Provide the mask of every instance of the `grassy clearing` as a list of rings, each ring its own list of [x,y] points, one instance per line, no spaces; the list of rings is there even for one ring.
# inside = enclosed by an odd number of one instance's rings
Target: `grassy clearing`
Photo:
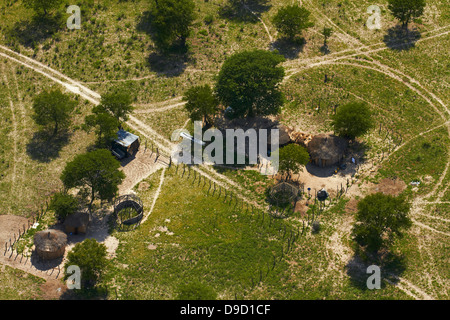
[[[30,300],[39,299],[39,296],[43,293],[40,287],[45,281],[43,279],[5,265],[0,265],[0,300]]]

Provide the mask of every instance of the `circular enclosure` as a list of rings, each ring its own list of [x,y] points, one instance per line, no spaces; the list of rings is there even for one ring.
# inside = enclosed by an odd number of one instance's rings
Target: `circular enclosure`
[[[129,194],[118,197],[115,201],[114,206],[114,213],[116,217],[117,221],[117,225],[120,230],[126,230],[135,229],[140,223],[143,217],[143,204],[140,198],[133,194]]]
[[[295,201],[299,193],[299,189],[293,185],[286,182],[281,182],[273,187],[270,191],[270,201],[272,205],[283,207],[288,205]]]

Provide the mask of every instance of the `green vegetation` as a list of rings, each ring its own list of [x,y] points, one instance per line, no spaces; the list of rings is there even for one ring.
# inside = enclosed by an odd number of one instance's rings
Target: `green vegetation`
[[[381,193],[376,193],[367,196],[358,203],[358,210],[355,218],[356,222],[353,229],[353,235],[356,242],[367,249],[368,252],[377,251],[384,247],[391,245],[395,237],[402,237],[404,231],[412,225],[411,219],[408,216],[410,205],[404,197],[394,197],[389,195],[385,195]]]
[[[206,126],[210,126],[213,123],[214,117],[218,111],[218,101],[209,85],[205,85],[203,86],[196,86],[189,89],[184,96],[184,100],[187,101],[185,107],[190,116],[192,122],[201,120]]]
[[[313,23],[309,20],[311,13],[305,8],[295,4],[278,9],[277,14],[273,17],[272,21],[274,25],[277,30],[282,36],[287,38],[290,42],[299,41],[295,38],[303,33],[301,32],[308,28],[313,26]]]
[[[419,17],[423,15],[425,6],[426,6],[425,0],[388,0],[388,8],[391,12],[393,16],[399,20],[404,28],[407,28],[410,21]]]
[[[118,188],[125,176],[123,172],[118,170],[120,167],[120,162],[111,154],[109,150],[103,149],[100,149],[83,154],[77,155],[72,161],[68,162],[61,175],[61,179],[66,189],[80,188],[84,197],[90,196],[89,210],[91,211],[94,199],[107,200],[111,201],[117,193]]]
[[[81,288],[85,289],[85,288],[89,289],[94,287],[101,279],[107,265],[107,258],[106,260],[107,252],[106,247],[103,243],[98,243],[95,239],[89,238],[80,243],[77,243],[67,255],[67,260],[64,267],[65,269],[65,277],[66,279],[72,274],[67,272],[67,268],[72,265],[79,266],[81,273]]]
[[[79,204],[77,199],[73,195],[62,192],[56,193],[52,196],[49,206],[49,209],[54,211],[56,216],[63,221],[68,215],[75,213],[78,208]]]
[[[234,118],[270,115],[279,113],[281,107],[284,102],[284,95],[278,87],[284,76],[284,68],[278,65],[285,60],[280,54],[262,50],[254,50],[237,53],[228,58],[223,65],[219,73],[216,88],[217,95],[222,104],[232,109],[229,115]]]
[[[92,114],[85,117],[85,122],[83,128],[86,132],[90,132],[92,128],[95,128],[95,133],[97,137],[97,145],[107,147],[113,138],[117,137],[118,128],[120,124],[116,117],[107,111],[100,105],[96,106],[92,109]]]
[[[62,93],[59,89],[49,91],[45,91],[41,93],[34,98],[33,107],[34,113],[32,117],[37,124],[42,126],[45,128],[53,125],[53,136],[57,135],[58,130],[67,128],[70,124],[71,120],[71,114],[76,106],[77,102],[72,100],[70,96]]]
[[[174,45],[175,41],[180,41],[181,46],[185,46],[187,37],[189,36],[191,26],[195,17],[194,13],[195,5],[192,0],[150,0],[151,5],[149,12],[150,24],[155,33],[154,38],[155,44],[162,50],[166,50]]]
[[[279,171],[282,175],[287,174],[289,178],[293,174],[297,174],[302,170],[302,166],[304,166],[309,162],[310,158],[307,150],[302,146],[295,144],[290,144],[279,149]]]
[[[338,108],[336,114],[334,115],[332,124],[335,132],[339,135],[353,140],[357,137],[361,136],[368,132],[373,126],[374,120],[373,122],[371,111],[366,103],[358,102],[352,102],[344,105]]]

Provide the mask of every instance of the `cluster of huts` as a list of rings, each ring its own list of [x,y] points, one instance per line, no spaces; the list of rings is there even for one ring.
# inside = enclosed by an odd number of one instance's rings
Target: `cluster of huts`
[[[88,226],[90,222],[90,217],[88,213],[81,211],[70,215],[66,218],[63,224],[63,230],[53,229],[49,229],[37,232],[34,236],[34,243],[36,252],[39,257],[45,260],[52,260],[64,256],[66,244],[67,246],[68,234],[86,234]]]

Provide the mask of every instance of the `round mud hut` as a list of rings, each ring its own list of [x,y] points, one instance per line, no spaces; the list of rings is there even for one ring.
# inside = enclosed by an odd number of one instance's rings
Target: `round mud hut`
[[[57,230],[50,229],[48,230],[40,231],[35,234],[34,239],[35,250],[39,257],[46,260],[51,260],[59,258],[63,256],[65,252],[65,248],[67,243],[67,236],[64,232]]]
[[[341,162],[343,158],[348,145],[347,141],[343,138],[334,135],[322,133],[314,136],[308,144],[307,148],[310,155],[311,161],[316,165],[320,167],[327,167]]]

